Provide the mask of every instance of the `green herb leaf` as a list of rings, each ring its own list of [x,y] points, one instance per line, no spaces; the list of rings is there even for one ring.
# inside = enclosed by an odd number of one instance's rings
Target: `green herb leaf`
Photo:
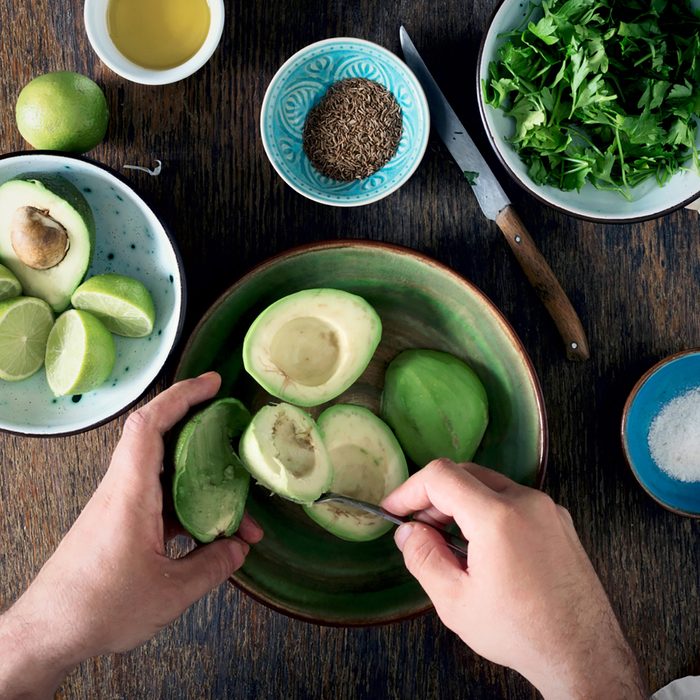
[[[489,68],[489,78],[481,85],[487,103],[514,119],[514,131],[511,140],[535,183],[566,189],[579,189],[586,183],[630,196],[629,189],[652,177],[661,185],[691,161],[698,162],[696,119],[700,116],[700,18],[684,0],[544,0],[540,4],[531,3],[524,24],[510,33]]]
[[[478,177],[479,177],[479,173],[475,171],[464,171],[464,175],[470,185],[472,186],[476,185]]]

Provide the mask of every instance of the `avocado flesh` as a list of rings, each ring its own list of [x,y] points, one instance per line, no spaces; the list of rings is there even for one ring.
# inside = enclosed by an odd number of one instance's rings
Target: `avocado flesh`
[[[320,433],[313,419],[302,410],[289,404],[264,406],[254,417],[242,435],[239,452],[242,462],[257,482],[276,494],[290,500],[301,503],[311,503],[327,490],[333,478],[331,463]]]
[[[251,325],[244,340],[243,355],[245,369],[267,392],[284,401],[301,406],[316,406],[336,397],[348,388],[366,369],[380,341],[382,328],[381,321],[374,309],[361,297],[341,290],[324,288],[303,290],[280,299],[262,312]]]
[[[250,420],[250,413],[237,399],[226,398],[218,400],[189,420],[182,429],[175,447],[175,473],[173,483],[173,496],[176,513],[183,527],[200,542],[209,542],[221,535],[230,536],[237,530],[243,516],[249,487],[249,475],[232,446]]]
[[[70,305],[70,297],[85,276],[91,260],[95,237],[95,223],[91,209],[80,191],[71,183],[59,175],[33,174],[28,172],[0,185],[0,261],[10,269],[19,280],[26,295],[42,298],[58,313],[64,310]],[[47,269],[33,269],[22,262],[13,247],[11,237],[11,225],[15,212],[22,207],[32,207],[49,215],[64,228],[68,236],[68,248],[61,262]]]
[[[331,407],[322,413],[317,421],[332,462],[334,477],[329,491],[378,505],[386,496],[408,478],[406,459],[396,438],[388,426],[370,411],[360,406],[338,404]],[[341,539],[352,541],[368,541],[380,537],[391,529],[391,523],[379,517],[354,508],[332,502],[305,506],[306,514],[322,527]]]

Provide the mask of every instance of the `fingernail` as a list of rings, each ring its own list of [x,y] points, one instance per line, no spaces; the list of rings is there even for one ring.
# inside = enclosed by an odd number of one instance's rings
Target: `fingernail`
[[[210,379],[216,377],[218,377],[218,373],[214,371],[209,371],[204,373],[203,373],[198,376],[197,379]]]
[[[241,549],[243,550],[244,556],[247,556],[250,550],[250,548],[248,544],[244,542],[241,542]]]
[[[405,543],[410,536],[413,530],[413,523],[405,523],[400,525],[395,532],[394,537],[397,546],[400,551],[404,551],[403,550]]]

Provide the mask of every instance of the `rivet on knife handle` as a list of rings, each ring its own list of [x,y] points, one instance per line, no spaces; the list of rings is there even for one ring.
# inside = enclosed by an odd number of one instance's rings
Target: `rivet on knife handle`
[[[556,277],[534,242],[512,205],[508,205],[496,216],[496,223],[504,235],[517,260],[554,322],[565,344],[567,357],[571,360],[587,360],[590,354],[587,338],[578,315]]]

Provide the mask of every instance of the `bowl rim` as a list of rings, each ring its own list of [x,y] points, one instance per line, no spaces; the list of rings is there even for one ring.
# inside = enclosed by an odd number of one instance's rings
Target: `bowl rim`
[[[363,206],[377,202],[394,193],[414,175],[426,154],[431,128],[431,115],[425,91],[410,67],[397,55],[383,46],[362,38],[345,36],[327,38],[304,46],[289,57],[274,74],[265,91],[260,111],[259,125],[261,138],[267,159],[284,182],[299,194],[315,202],[326,205],[344,208]],[[408,80],[413,86],[419,97],[420,110],[425,122],[424,134],[413,164],[403,177],[382,193],[371,195],[361,201],[328,201],[305,190],[289,180],[271,156],[271,147],[268,141],[265,128],[265,119],[269,111],[272,89],[280,80],[284,70],[299,57],[314,49],[337,44],[347,42],[356,44],[363,48],[371,48],[377,51],[390,61],[396,61]]]
[[[579,219],[595,223],[612,224],[637,223],[656,219],[683,208],[700,198],[700,189],[693,195],[678,203],[652,213],[628,217],[610,216],[612,217],[597,216],[555,203],[539,193],[535,184],[525,180],[512,169],[497,144],[497,135],[492,132],[486,114],[487,106],[484,101],[481,86],[481,74],[484,61],[484,53],[486,41],[493,31],[495,17],[504,5],[515,0],[499,0],[488,19],[482,34],[476,64],[476,91],[478,107],[483,127],[492,150],[507,173],[522,189],[534,197],[543,204],[560,212]]]
[[[626,427],[630,410],[637,397],[639,392],[649,379],[667,365],[676,360],[693,355],[700,355],[700,346],[676,352],[661,359],[645,372],[635,383],[626,400],[622,414],[620,437],[624,456],[629,468],[642,490],[658,504],[665,509],[678,515],[700,520],[700,511],[692,512],[677,508],[666,503],[647,487],[642,481],[629,451]]]
[[[180,281],[180,312],[174,337],[165,360],[152,379],[134,399],[108,416],[95,422],[74,430],[48,433],[35,432],[31,433],[0,427],[0,434],[5,434],[40,439],[78,435],[102,426],[112,421],[122,415],[136,405],[158,380],[164,372],[171,358],[181,339],[186,315],[188,294],[184,263],[175,237],[170,228],[162,217],[158,208],[154,208],[151,203],[135,190],[131,183],[123,176],[111,167],[83,155],[49,150],[23,150],[0,154],[0,162],[16,157],[37,156],[50,156],[78,161],[99,168],[117,179],[150,209],[161,225],[174,253]]]
[[[185,357],[202,328],[219,310],[231,295],[246,284],[248,280],[261,271],[266,270],[283,260],[308,253],[332,249],[357,248],[368,250],[381,250],[408,257],[427,265],[448,276],[482,300],[490,310],[506,335],[521,356],[534,391],[538,417],[541,427],[538,444],[539,462],[533,488],[541,490],[545,479],[549,447],[549,429],[544,397],[539,379],[527,350],[506,317],[489,297],[473,283],[446,265],[425,254],[406,247],[379,241],[348,239],[341,239],[308,243],[289,248],[259,262],[220,294],[208,308],[191,332],[180,354],[173,376],[173,381],[178,377]],[[360,627],[377,626],[410,620],[425,614],[434,608],[431,602],[412,612],[369,619],[337,620],[324,620],[312,615],[290,609],[239,581],[234,573],[228,580],[230,584],[271,609],[297,620],[330,627]]]
[[[103,0],[85,0],[83,15],[84,26],[90,46],[97,55],[100,61],[116,74],[134,83],[146,85],[166,85],[188,78],[204,66],[214,54],[221,40],[225,23],[225,7],[224,0],[206,0],[210,10],[210,26],[204,41],[196,53],[183,63],[173,67],[164,69],[147,68],[139,65],[128,58],[118,49],[108,32],[104,32],[95,22],[95,13],[99,13],[103,5],[106,14],[108,3]],[[109,57],[103,49],[106,45],[112,47],[120,58],[118,62]],[[211,8],[216,5],[216,22]]]

